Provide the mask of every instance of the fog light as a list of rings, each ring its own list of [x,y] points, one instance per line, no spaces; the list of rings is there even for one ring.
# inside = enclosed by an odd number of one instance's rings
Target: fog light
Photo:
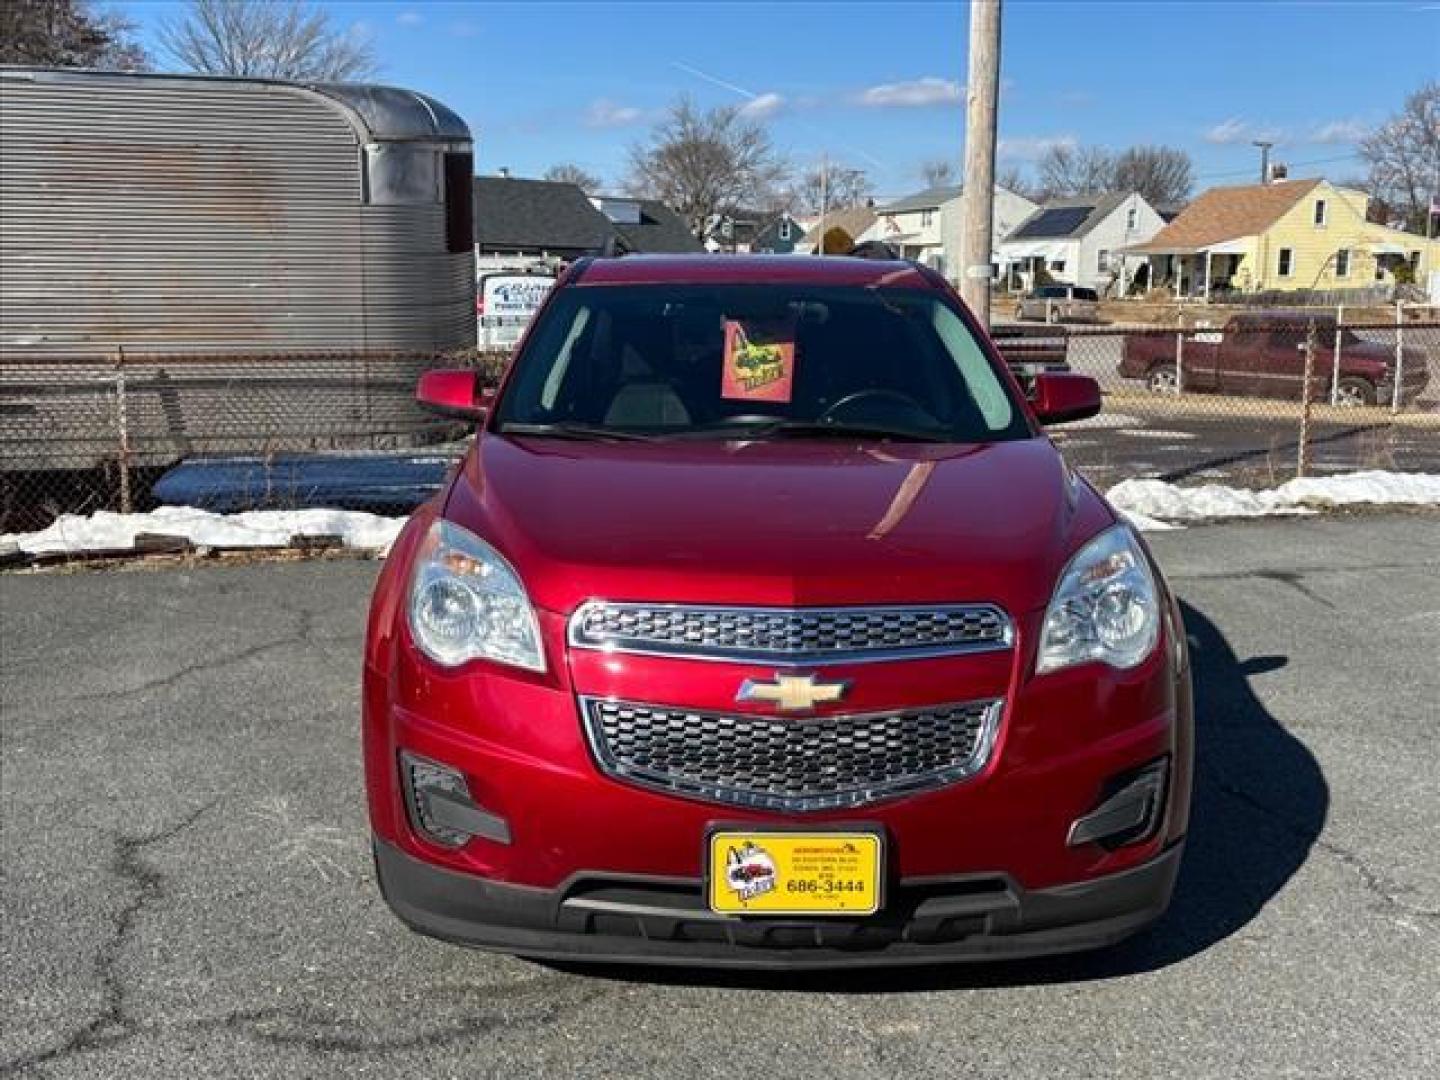
[[[442,846],[458,848],[476,836],[507,844],[511,841],[508,825],[504,819],[481,809],[473,802],[465,779],[459,771],[436,762],[402,751],[400,761],[402,782],[411,823],[421,835]]]
[[[1169,761],[1167,757],[1115,778],[1108,786],[1112,790],[1095,809],[1072,824],[1067,841],[1071,847],[1087,843],[1099,843],[1110,849],[1149,838],[1158,826],[1165,800]]]

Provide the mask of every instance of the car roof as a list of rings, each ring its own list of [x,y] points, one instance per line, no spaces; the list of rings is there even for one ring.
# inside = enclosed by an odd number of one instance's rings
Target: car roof
[[[583,268],[573,283],[582,286],[622,284],[798,284],[901,287],[935,289],[934,281],[914,264],[906,261],[876,260],[835,256],[735,255],[644,255],[594,259]]]

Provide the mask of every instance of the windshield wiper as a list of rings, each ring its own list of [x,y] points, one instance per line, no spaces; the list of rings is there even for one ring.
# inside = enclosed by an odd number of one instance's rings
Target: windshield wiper
[[[951,442],[946,432],[938,431],[931,432],[874,425],[788,419],[761,422],[721,422],[709,427],[692,430],[702,433],[723,433],[734,432],[748,438],[764,438],[778,435],[785,436],[862,439],[885,439],[914,442]]]
[[[602,440],[627,441],[650,441],[660,436],[642,432],[571,422],[538,423],[532,422],[506,421],[497,428],[500,434],[538,436],[587,441]]]

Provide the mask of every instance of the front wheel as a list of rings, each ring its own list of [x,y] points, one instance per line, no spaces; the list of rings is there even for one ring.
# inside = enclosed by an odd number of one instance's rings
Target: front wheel
[[[1161,364],[1150,369],[1146,381],[1147,389],[1153,392],[1175,395],[1179,393],[1180,388],[1177,367],[1173,364]]]
[[[1347,408],[1370,407],[1377,404],[1377,394],[1375,386],[1367,380],[1354,376],[1341,379],[1336,388],[1335,401],[1338,406]]]

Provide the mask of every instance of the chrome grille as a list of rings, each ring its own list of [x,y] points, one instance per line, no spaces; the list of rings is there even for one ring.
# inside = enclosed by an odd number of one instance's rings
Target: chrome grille
[[[666,707],[581,698],[586,733],[598,763],[605,772],[643,786],[744,807],[799,811],[853,807],[885,798],[937,787],[970,777],[984,767],[994,742],[1001,702],[981,701],[893,713],[790,719],[744,714],[711,714]]]
[[[570,643],[577,647],[673,656],[792,664],[910,658],[1007,648],[1012,640],[1011,623],[1003,611],[991,605],[817,608],[747,608],[673,605],[592,601],[579,608],[570,620]]]

